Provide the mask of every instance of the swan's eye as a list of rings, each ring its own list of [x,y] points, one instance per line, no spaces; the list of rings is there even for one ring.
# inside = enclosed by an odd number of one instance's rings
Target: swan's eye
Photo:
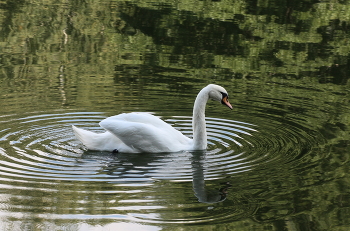
[[[222,99],[226,97],[228,99],[229,98],[227,93],[221,92],[220,92],[222,95]]]

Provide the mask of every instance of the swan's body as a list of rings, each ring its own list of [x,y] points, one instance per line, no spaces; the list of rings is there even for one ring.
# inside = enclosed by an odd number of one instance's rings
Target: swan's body
[[[77,138],[90,150],[108,151],[117,150],[120,152],[134,153],[147,152],[155,153],[156,152],[176,152],[184,150],[204,150],[207,146],[207,140],[205,118],[205,108],[206,104],[209,99],[220,101],[231,109],[233,108],[228,101],[228,95],[225,89],[218,85],[210,84],[199,92],[194,104],[193,115],[193,140],[187,137],[167,123],[157,117],[147,113],[125,113],[110,117],[105,119],[100,122],[100,126],[107,130],[105,133],[96,133],[82,129],[73,126],[73,130]]]

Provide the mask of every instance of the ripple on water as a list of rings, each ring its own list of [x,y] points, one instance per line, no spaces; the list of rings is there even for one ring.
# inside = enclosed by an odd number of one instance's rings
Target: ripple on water
[[[209,146],[207,152],[190,152],[146,154],[116,154],[87,151],[75,138],[71,129],[72,124],[94,131],[103,132],[97,123],[106,117],[104,113],[88,112],[58,112],[50,114],[33,113],[23,117],[15,115],[1,116],[0,121],[0,185],[8,196],[0,199],[8,205],[13,213],[29,212],[36,208],[36,216],[40,217],[44,214],[50,214],[54,217],[64,219],[68,212],[70,219],[85,219],[93,207],[94,212],[91,218],[110,219],[140,220],[149,222],[170,223],[184,222],[189,223],[219,222],[230,219],[244,217],[255,212],[258,202],[248,194],[243,195],[235,192],[229,192],[232,185],[229,181],[237,175],[270,166],[279,166],[291,162],[300,163],[301,156],[308,152],[316,141],[311,131],[302,125],[293,123],[283,123],[277,120],[261,119],[255,124],[225,119],[207,118],[208,142]],[[192,133],[191,117],[172,117],[165,120],[190,137]],[[224,200],[230,198],[225,203],[207,204]],[[33,207],[29,209],[24,205],[29,203]],[[58,205],[60,199],[66,202]],[[36,201],[38,205],[29,201]]]

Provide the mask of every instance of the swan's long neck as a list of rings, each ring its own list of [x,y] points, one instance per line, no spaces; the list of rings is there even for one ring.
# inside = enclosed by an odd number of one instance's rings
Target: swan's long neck
[[[197,96],[194,104],[193,113],[192,125],[193,129],[193,149],[196,150],[203,150],[207,148],[207,136],[206,129],[205,114],[205,110],[206,104],[209,98],[209,95],[206,88],[205,88],[201,90]]]

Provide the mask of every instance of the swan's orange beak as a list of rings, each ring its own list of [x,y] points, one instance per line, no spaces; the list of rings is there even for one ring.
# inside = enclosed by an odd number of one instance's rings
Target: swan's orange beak
[[[224,96],[222,99],[222,104],[226,105],[228,107],[232,110],[233,109],[231,105],[228,100],[228,96]]]

